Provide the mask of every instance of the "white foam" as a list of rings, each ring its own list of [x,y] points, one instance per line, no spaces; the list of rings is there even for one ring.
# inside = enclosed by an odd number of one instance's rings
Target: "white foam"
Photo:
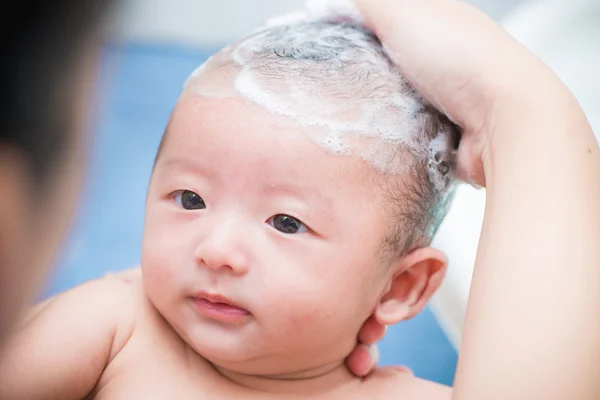
[[[284,27],[267,29],[221,51],[192,74],[186,85],[202,96],[219,97],[241,97],[263,108],[273,114],[285,117],[296,127],[301,127],[314,142],[333,154],[346,154],[358,156],[383,173],[403,174],[407,167],[407,158],[400,157],[398,149],[406,147],[426,161],[434,183],[441,191],[447,184],[449,176],[440,173],[439,154],[446,157],[449,144],[448,131],[442,132],[432,141],[424,135],[424,100],[408,87],[406,81],[385,62],[373,47],[366,35],[358,30],[320,25],[312,29],[304,24],[287,26],[284,21]],[[290,59],[273,55],[273,49],[280,45],[283,51],[301,49],[309,53]],[[278,66],[277,62],[286,72],[279,75],[277,70],[263,69],[265,65]],[[309,56],[324,57],[323,62],[305,60]],[[337,35],[343,35],[343,41],[334,40]],[[348,46],[344,40],[352,42],[355,46]],[[352,47],[347,54],[342,49]],[[316,49],[325,49],[322,54]],[[358,78],[358,83],[349,81]],[[360,76],[366,70],[368,74]]]
[[[416,132],[422,129],[417,119],[404,115],[392,116],[388,113],[382,112],[383,105],[364,104],[360,107],[355,107],[358,111],[356,115],[343,104],[332,105],[331,100],[312,97],[296,85],[290,85],[290,95],[273,91],[261,83],[261,77],[244,67],[235,80],[234,86],[239,95],[272,113],[286,117],[294,121],[296,125],[305,128],[311,138],[329,152],[336,154],[348,154],[357,155],[383,173],[403,173],[405,168],[401,159],[394,163],[393,154],[386,154],[385,147],[381,145],[382,140],[390,144],[388,153],[394,153],[399,144],[409,145],[414,143],[406,132]]]
[[[444,136],[441,133],[438,135],[433,139],[429,142],[429,150],[433,155],[447,151],[448,147],[449,147],[448,138]]]
[[[197,69],[193,71],[191,75],[186,79],[184,83],[184,87],[188,86],[192,81],[199,79],[199,78],[203,73],[205,71],[206,67],[210,60],[210,57],[206,62],[200,65]]]
[[[362,16],[352,2],[348,0],[307,0],[304,7],[308,10],[309,16],[316,18],[327,18],[343,16],[348,17],[360,23],[364,21]]]
[[[431,180],[438,191],[442,191],[446,189],[448,185],[448,171],[443,171],[443,168],[449,169],[450,167],[447,154],[454,151],[452,148],[450,141],[450,132],[438,132],[438,135],[428,142],[428,170]],[[445,163],[444,167],[441,166]]]

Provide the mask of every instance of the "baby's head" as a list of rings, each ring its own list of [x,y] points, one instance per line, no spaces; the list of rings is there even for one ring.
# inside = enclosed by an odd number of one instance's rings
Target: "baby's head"
[[[427,246],[445,211],[453,183],[454,153],[457,138],[450,122],[422,100],[392,66],[376,38],[352,22],[302,21],[290,25],[270,27],[221,51],[190,77],[170,121],[157,159],[148,196],[142,263],[147,293],[152,302],[189,345],[220,368],[237,373],[293,377],[297,372],[308,374],[340,363],[354,346],[358,329],[373,312],[394,323],[419,313],[440,283],[446,267],[445,256]]]

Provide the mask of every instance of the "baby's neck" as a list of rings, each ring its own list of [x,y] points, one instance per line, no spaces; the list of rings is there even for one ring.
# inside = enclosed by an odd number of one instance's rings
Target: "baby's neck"
[[[213,368],[227,380],[236,385],[255,391],[281,395],[298,395],[323,394],[338,391],[348,385],[355,384],[358,379],[350,374],[343,360],[342,361],[305,370],[292,373],[277,375],[250,375],[233,372],[212,363]]]
[[[163,327],[176,337],[182,351],[186,354],[187,360],[195,360],[205,367],[209,366],[228,383],[241,389],[251,391],[256,394],[267,393],[282,398],[310,398],[328,394],[335,398],[335,394],[351,389],[362,381],[350,373],[345,364],[345,360],[341,359],[331,363],[283,374],[264,375],[252,374],[244,374],[235,372],[211,362],[187,343],[148,300],[149,305],[153,311],[154,315],[159,318]],[[199,365],[194,362],[192,364]]]

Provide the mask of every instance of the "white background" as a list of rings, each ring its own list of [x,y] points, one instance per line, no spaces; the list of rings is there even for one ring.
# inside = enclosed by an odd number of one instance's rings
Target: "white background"
[[[246,35],[272,16],[297,10],[303,7],[305,0],[141,0],[124,0],[124,5],[119,12],[117,29],[121,37],[127,40],[178,43],[189,45],[220,45]],[[469,2],[481,9],[497,21],[522,0],[470,0]]]

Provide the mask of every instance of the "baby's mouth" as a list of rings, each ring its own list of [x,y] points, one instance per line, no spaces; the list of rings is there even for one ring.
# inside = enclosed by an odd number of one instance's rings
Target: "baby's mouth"
[[[236,305],[229,299],[223,296],[205,293],[200,293],[191,298],[197,311],[204,316],[209,318],[228,323],[240,323],[247,317],[251,315],[249,311]]]

